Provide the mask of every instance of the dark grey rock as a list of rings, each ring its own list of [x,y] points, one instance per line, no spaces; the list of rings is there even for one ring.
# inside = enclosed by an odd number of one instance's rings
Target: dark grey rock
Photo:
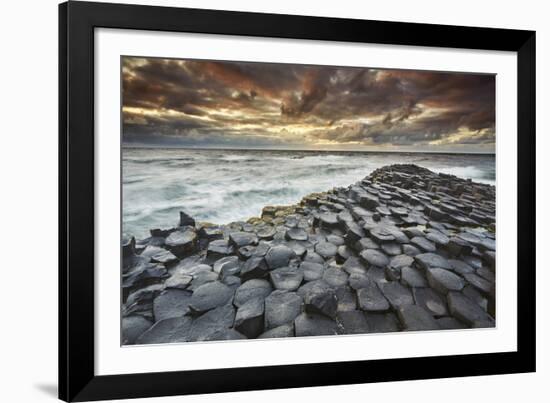
[[[414,260],[413,258],[407,255],[403,254],[392,257],[389,263],[389,267],[396,268],[400,269],[407,266],[411,266],[413,264]]]
[[[207,312],[193,321],[188,336],[188,341],[201,341],[216,340],[220,332],[233,327],[235,316],[235,309],[231,304],[227,304],[218,307]]]
[[[254,245],[258,243],[258,237],[253,233],[240,231],[238,232],[233,232],[229,234],[229,241],[231,245],[238,249],[239,248],[250,245]]]
[[[400,244],[399,244],[395,242],[386,242],[388,243],[383,243],[380,245],[380,249],[386,254],[392,256],[396,256],[401,254],[402,250]]]
[[[122,318],[122,344],[127,345],[135,343],[137,338],[152,326],[153,322],[139,315],[133,315]]]
[[[319,215],[319,222],[321,227],[327,229],[331,229],[339,227],[339,223],[337,215],[333,213],[323,213]]]
[[[235,275],[240,273],[241,268],[241,264],[237,256],[229,256],[219,260],[214,263],[213,267],[213,271],[219,274],[223,278],[229,275]]]
[[[287,266],[292,258],[296,257],[295,252],[291,249],[284,245],[281,244],[272,246],[266,254],[265,258],[268,268],[271,270],[281,267]]]
[[[188,341],[189,333],[191,329],[191,325],[192,321],[190,317],[186,316],[178,317],[165,319],[157,322],[151,327],[138,337],[135,344],[152,344],[175,343]]]
[[[286,324],[276,327],[265,332],[258,336],[258,339],[274,338],[293,337],[294,335],[294,322]]]
[[[367,270],[363,262],[358,258],[354,256],[350,256],[345,262],[342,266],[343,267],[341,268],[349,274],[358,273],[362,274],[366,273]]]
[[[324,271],[322,279],[332,287],[339,287],[347,284],[348,279],[348,275],[345,271],[339,268],[333,267],[329,267]]]
[[[201,313],[226,304],[233,298],[233,290],[226,285],[218,281],[213,281],[200,286],[193,292],[189,306],[192,312],[197,313]]]
[[[327,242],[320,242],[315,245],[315,252],[321,256],[325,259],[328,259],[333,257],[336,255],[338,248],[337,246],[331,243]]]
[[[357,290],[368,286],[372,280],[367,276],[366,272],[353,272],[349,277],[348,282],[349,280],[349,284],[353,289]]]
[[[302,313],[294,321],[296,337],[328,335],[337,335],[340,331],[340,329],[335,321],[324,316],[320,315],[306,313]]]
[[[422,273],[418,269],[411,267],[403,267],[401,270],[401,280],[400,278],[401,283],[409,287],[428,287],[428,283],[426,279]]]
[[[463,323],[452,317],[444,317],[436,319],[436,321],[441,329],[447,330],[458,329],[463,329],[467,328]]]
[[[430,268],[434,268],[451,269],[451,267],[447,259],[437,254],[433,253],[425,253],[414,256],[414,258],[417,265],[422,268],[426,270]]]
[[[276,289],[282,290],[293,291],[298,289],[303,279],[303,273],[301,269],[294,267],[281,267],[270,272],[270,278],[273,285]]]
[[[191,275],[186,274],[179,272],[175,272],[172,276],[167,279],[164,284],[166,288],[184,289],[188,287],[191,282],[193,278]]]
[[[371,249],[365,249],[360,254],[361,258],[368,264],[374,266],[381,267],[385,267],[389,262],[388,257],[383,253],[377,250]]]
[[[154,299],[153,306],[154,317],[157,322],[164,319],[183,316],[189,312],[189,306],[192,293],[188,291],[175,289],[169,289],[164,291]]]
[[[279,290],[274,290],[265,300],[265,328],[268,329],[274,328],[287,323],[291,322],[300,314],[302,306],[302,299],[297,293]]]
[[[246,261],[242,267],[240,272],[240,276],[243,282],[253,279],[260,279],[266,277],[268,273],[268,268],[264,257],[252,257]]]
[[[352,252],[351,248],[346,245],[342,245],[338,247],[337,253],[335,258],[336,258],[337,263],[342,264],[350,257],[353,256],[353,252]]]
[[[271,226],[267,226],[259,229],[256,234],[257,234],[258,238],[265,240],[272,240],[276,233],[276,229]]]
[[[352,311],[338,312],[336,320],[337,322],[343,330],[343,334],[362,334],[369,333],[369,328],[367,320],[365,315],[362,311],[354,310],[350,310]]]
[[[384,227],[375,227],[369,231],[371,238],[375,241],[379,243],[394,241],[395,240],[395,236],[393,235],[391,231]]]
[[[365,237],[365,233],[363,229],[358,225],[356,223],[352,222],[347,225],[347,229],[346,234],[344,238],[346,245],[350,247],[354,247],[355,243],[360,240],[360,239]]]
[[[207,248],[207,257],[212,260],[218,260],[234,253],[234,249],[232,245],[229,244],[227,240],[221,239],[215,240],[210,242]]]
[[[314,280],[306,283],[300,287],[297,291],[297,293],[300,297],[305,298],[306,293],[313,289],[321,289],[321,290],[334,288],[331,286],[322,279],[318,280]]]
[[[369,312],[377,312],[386,311],[390,308],[390,304],[381,292],[375,282],[371,281],[367,287],[362,288],[357,291],[357,296],[359,307],[363,310]]]
[[[470,285],[466,285],[462,291],[463,294],[471,300],[477,303],[484,311],[488,311],[488,301],[486,297],[480,293],[477,289]]]
[[[432,268],[427,270],[426,274],[429,285],[437,291],[444,295],[451,291],[459,291],[463,289],[465,284],[463,279],[449,270],[444,269],[440,268]]]
[[[335,292],[331,289],[324,290],[312,289],[306,295],[304,299],[304,305],[306,312],[311,313],[324,315],[333,319],[336,317],[336,313],[338,308],[338,300]]]
[[[404,330],[410,331],[429,330],[434,330],[440,328],[438,323],[428,311],[417,305],[403,305],[398,310],[398,317],[402,324]]]
[[[218,341],[239,340],[246,339],[247,337],[236,330],[231,328],[221,328],[214,331],[203,338],[203,341]]]
[[[305,281],[309,281],[318,280],[322,278],[325,269],[323,265],[321,264],[310,262],[302,262],[300,266],[303,273],[304,279]]]
[[[427,252],[435,252],[436,248],[435,244],[424,237],[413,237],[410,242],[414,245],[421,249],[422,251]]]
[[[412,245],[408,244],[403,244],[402,247],[403,253],[409,256],[413,257],[421,253],[421,251],[416,247]]]
[[[311,262],[315,263],[324,264],[325,262],[324,258],[312,250],[308,250],[306,253],[306,254],[303,259],[304,262]]]
[[[448,312],[445,299],[433,290],[430,288],[414,288],[413,291],[413,296],[416,304],[424,308],[429,311],[432,315],[437,316],[441,316],[448,315]]]
[[[404,305],[410,305],[414,303],[412,294],[409,289],[397,282],[393,281],[393,282],[380,283],[379,287],[381,291],[384,296],[388,301],[394,310],[396,310],[400,307]]]
[[[156,263],[160,263],[169,266],[175,263],[177,263],[178,259],[174,254],[167,250],[163,248],[154,246],[147,246],[141,254],[142,258],[143,257],[149,258],[151,262]]]
[[[376,333],[395,332],[400,330],[400,323],[397,317],[394,313],[365,313],[370,334],[371,333]]]
[[[253,279],[245,282],[237,288],[235,294],[233,303],[238,307],[239,307],[246,303],[248,300],[258,298],[264,298],[268,296],[273,290],[271,286],[268,281],[260,279]]]
[[[494,288],[493,283],[473,273],[469,273],[464,275],[464,277],[467,281],[470,284],[483,294],[491,296],[494,295]]]
[[[179,216],[180,214],[179,226],[183,227],[185,226],[189,226],[194,227],[195,225],[195,220],[190,216],[184,212],[182,211],[180,211]]]
[[[356,295],[350,287],[346,286],[342,286],[335,289],[336,294],[338,302],[338,311],[341,312],[356,310],[357,306]]]
[[[288,240],[303,241],[307,241],[308,239],[308,235],[306,231],[304,229],[300,228],[292,228],[288,230],[287,229],[285,236],[286,239]]]
[[[264,298],[255,298],[249,300],[240,306],[236,314],[234,325],[235,329],[244,335],[249,338],[255,338],[264,332]]]
[[[204,271],[193,276],[193,279],[187,289],[193,291],[204,284],[214,281],[218,279],[218,274],[212,271]]]
[[[188,256],[196,251],[197,242],[198,236],[194,229],[185,228],[187,229],[180,230],[173,232],[166,238],[165,243],[166,247],[175,255],[180,258]]]
[[[448,304],[451,315],[463,322],[471,326],[480,322],[494,322],[494,320],[477,304],[459,292],[449,292],[447,299]]]
[[[427,239],[437,245],[444,246],[448,244],[449,243],[449,239],[446,235],[439,231],[432,229],[430,229],[426,235],[426,239]]]
[[[448,261],[451,270],[452,270],[456,273],[462,275],[469,273],[473,273],[475,270],[470,266],[466,263],[460,260],[450,259]]]
[[[354,246],[355,250],[360,251],[364,250],[365,249],[379,249],[380,247],[379,245],[370,238],[361,238]]]

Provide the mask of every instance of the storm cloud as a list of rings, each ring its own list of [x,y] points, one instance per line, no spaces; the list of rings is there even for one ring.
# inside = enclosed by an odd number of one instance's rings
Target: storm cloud
[[[126,144],[210,147],[324,149],[382,149],[487,152],[494,152],[495,136],[495,75],[322,66],[124,57],[122,69],[123,123],[123,140]]]

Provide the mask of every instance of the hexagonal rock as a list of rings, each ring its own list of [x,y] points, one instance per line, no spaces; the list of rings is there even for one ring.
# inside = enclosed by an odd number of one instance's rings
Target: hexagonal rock
[[[467,328],[467,326],[463,324],[463,323],[452,317],[443,317],[436,319],[436,320],[441,329],[447,330],[456,329],[463,329]]]
[[[134,344],[137,338],[153,325],[153,322],[139,315],[133,315],[122,318],[122,344],[126,345],[130,344]]]
[[[447,305],[445,299],[442,297],[431,288],[414,288],[413,291],[413,296],[416,304],[424,308],[429,311],[432,315],[437,316],[441,316],[448,315]]]
[[[296,227],[297,228],[292,228],[287,230],[285,234],[285,238],[290,241],[290,240],[301,241],[307,241],[308,239],[308,235],[306,231],[304,229]]]
[[[348,273],[348,274],[359,273],[364,274],[367,270],[365,266],[360,260],[360,259],[354,256],[351,256],[346,260],[342,266],[342,269]]]
[[[322,279],[319,280],[315,280],[308,282],[303,285],[297,290],[297,293],[300,297],[304,298],[307,292],[308,292],[313,289],[318,289],[322,290],[334,288],[327,283]]]
[[[323,275],[325,269],[323,265],[321,264],[310,262],[303,262],[300,264],[300,268],[303,272],[305,282],[306,281],[311,281],[321,279]]]
[[[489,316],[480,306],[459,292],[452,291],[447,296],[447,301],[451,315],[463,322],[473,327],[476,323],[485,322],[494,323],[494,319]]]
[[[292,321],[291,323],[285,324],[269,330],[263,333],[256,338],[260,339],[273,338],[294,337],[294,324]]]
[[[363,310],[369,312],[379,312],[388,310],[390,308],[390,304],[381,292],[376,284],[372,280],[367,287],[362,288],[357,291],[357,296],[359,307]]]
[[[382,293],[386,298],[389,302],[393,309],[396,310],[400,307],[404,305],[412,305],[414,302],[413,297],[409,289],[397,282],[393,281],[393,282],[380,283],[379,287]]]
[[[365,249],[380,249],[379,245],[370,238],[361,238],[360,240],[356,242],[354,246],[355,250],[360,251],[361,251]]]
[[[416,263],[422,268],[426,270],[430,268],[435,267],[445,269],[451,269],[449,262],[443,257],[437,254],[431,253],[424,253],[415,256],[414,258]]]
[[[336,294],[338,302],[338,311],[341,312],[349,311],[357,309],[357,304],[356,293],[348,286],[343,286],[335,289]]]
[[[200,286],[193,293],[188,307],[195,313],[201,313],[223,305],[230,301],[233,296],[233,290],[226,285],[218,281],[213,281]]]
[[[437,291],[444,295],[451,291],[459,291],[463,289],[465,284],[463,279],[454,273],[452,271],[440,268],[432,268],[427,270],[426,274],[429,285]]]
[[[254,298],[247,301],[247,302],[240,306],[236,314],[234,325],[235,329],[244,335],[249,338],[254,338],[264,332],[264,298]]]
[[[235,317],[235,309],[230,303],[213,309],[193,320],[188,336],[188,341],[199,341],[214,340],[216,339],[214,335],[219,333],[222,329],[228,329],[233,326]]]
[[[233,232],[229,234],[229,241],[235,248],[239,248],[250,245],[254,245],[258,243],[258,238],[255,233],[245,232]]]
[[[458,256],[464,254],[470,254],[473,248],[469,243],[462,239],[457,237],[451,237],[446,247],[447,251],[453,256]]]
[[[421,251],[416,247],[412,245],[408,244],[403,244],[402,246],[403,254],[413,257],[421,253]]]
[[[380,249],[386,254],[392,256],[396,256],[401,254],[402,252],[401,245],[395,242],[386,242],[388,243],[383,243],[380,245]]]
[[[343,270],[339,268],[335,267],[330,267],[325,270],[322,277],[324,281],[333,287],[339,287],[347,284],[348,278],[347,273]]]
[[[402,254],[394,257],[390,259],[389,266],[391,267],[400,269],[407,266],[411,266],[414,261],[414,259],[408,255]]]
[[[365,313],[370,333],[376,333],[395,332],[400,330],[400,323],[397,317],[394,313]]]
[[[235,306],[240,307],[250,299],[259,298],[264,298],[268,296],[273,290],[271,284],[267,280],[259,279],[254,279],[247,281],[241,285],[236,289],[234,298],[233,302]]]
[[[297,293],[279,290],[274,290],[265,300],[265,328],[270,329],[292,321],[300,314],[302,305],[302,299]]]
[[[473,268],[466,263],[461,260],[449,259],[448,262],[451,270],[461,275],[464,275],[468,273],[474,273],[475,271]]]
[[[401,280],[400,278],[401,283],[409,287],[428,287],[428,283],[426,279],[422,273],[418,269],[411,267],[403,267],[401,270]]]
[[[188,287],[191,282],[193,278],[191,275],[184,274],[180,272],[175,272],[172,276],[167,279],[164,284],[166,288],[184,289]]]
[[[171,343],[184,342],[188,341],[188,336],[191,329],[192,319],[186,315],[181,317],[177,317],[165,319],[157,322],[138,337],[135,344],[154,344]]]
[[[479,291],[486,295],[494,295],[494,288],[493,283],[473,273],[469,273],[464,275],[464,277],[467,281],[470,284],[474,287]]]
[[[439,231],[431,229],[426,235],[426,239],[438,245],[444,246],[448,244],[449,242],[449,238],[444,234]]]
[[[428,311],[417,305],[403,305],[397,310],[399,319],[404,329],[408,331],[431,330],[439,329],[440,328],[438,323]]]
[[[365,233],[363,229],[358,225],[354,222],[347,224],[347,230],[344,239],[345,243],[350,247],[354,246],[356,242],[365,237]]]
[[[435,252],[436,248],[435,244],[424,237],[415,237],[410,240],[411,244],[415,245],[423,251],[426,252]]]
[[[240,276],[243,282],[253,279],[258,279],[266,277],[268,272],[268,268],[264,258],[262,257],[252,257],[245,262],[240,271]]]
[[[375,240],[375,241],[379,243],[386,242],[394,241],[395,240],[395,236],[387,228],[381,227],[375,227],[369,231],[371,238]]]
[[[179,317],[183,316],[189,312],[189,306],[192,293],[188,291],[173,289],[169,289],[164,291],[154,299],[153,306],[153,310],[155,321],[159,321],[165,319],[173,317]]]
[[[307,313],[321,314],[334,319],[338,308],[338,300],[336,294],[332,289],[322,290],[316,290],[314,289],[309,291],[306,295],[304,299],[305,309]]]
[[[187,289],[193,291],[202,285],[216,280],[218,279],[218,274],[212,271],[204,271],[193,276],[193,279]]]
[[[180,258],[186,257],[194,252],[196,248],[197,239],[197,235],[194,229],[186,229],[184,230],[180,230],[173,232],[167,237],[165,241],[165,245],[169,248],[172,253]]]
[[[373,249],[366,249],[361,252],[360,255],[363,260],[370,265],[380,267],[385,267],[389,262],[388,257],[383,253],[377,250]]]
[[[267,227],[260,228],[256,233],[258,237],[259,238],[265,240],[272,240],[276,233],[276,231],[274,227],[270,226],[265,226]]]
[[[166,265],[170,265],[177,262],[177,258],[174,254],[167,250],[163,248],[154,246],[147,246],[140,256],[149,258],[151,262],[156,263],[161,263]]]
[[[229,275],[234,275],[239,273],[241,269],[241,264],[237,256],[229,256],[216,261],[213,265],[213,271],[219,274],[222,278]]]
[[[325,259],[328,259],[335,256],[337,252],[338,248],[337,246],[329,242],[320,242],[315,245],[315,252],[321,256]]]
[[[339,223],[337,215],[333,213],[323,213],[319,215],[319,222],[321,227],[327,229],[331,229],[339,227]]]
[[[281,267],[287,266],[290,260],[296,256],[295,252],[291,249],[285,245],[280,244],[278,245],[272,246],[266,254],[265,258],[268,268],[271,270]]]
[[[356,310],[344,312],[338,312],[336,319],[337,322],[343,330],[343,334],[364,334],[369,332],[369,328],[367,320],[364,312]]]
[[[338,324],[333,320],[321,315],[302,313],[294,320],[295,332],[296,337],[328,335],[337,335],[340,331]]]
[[[238,340],[247,339],[247,337],[236,330],[232,328],[219,328],[210,333],[201,340],[206,341],[217,341]]]
[[[350,275],[348,280],[349,284],[353,289],[357,290],[368,286],[371,281],[371,280],[367,275],[366,273],[361,273],[355,272]]]
[[[303,279],[303,272],[299,268],[293,267],[283,267],[270,271],[270,278],[273,285],[276,289],[283,290],[293,291],[298,289]]]
[[[229,244],[227,240],[221,239],[212,241],[208,244],[207,251],[207,258],[214,260],[218,260],[229,255],[233,254],[234,250],[233,246]]]

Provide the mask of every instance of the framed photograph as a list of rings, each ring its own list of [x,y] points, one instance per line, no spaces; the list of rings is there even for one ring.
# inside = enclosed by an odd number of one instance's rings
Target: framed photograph
[[[59,5],[59,145],[60,149],[59,334],[59,397],[66,402],[527,372],[535,371],[535,32],[527,31],[83,2],[70,2]]]

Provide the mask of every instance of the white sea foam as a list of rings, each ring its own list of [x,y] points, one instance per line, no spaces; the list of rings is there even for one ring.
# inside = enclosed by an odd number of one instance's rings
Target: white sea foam
[[[123,232],[142,238],[148,236],[149,228],[168,227],[177,224],[178,212],[182,210],[199,220],[222,224],[258,216],[264,206],[296,203],[304,196],[313,192],[325,191],[333,187],[347,186],[365,177],[376,168],[393,163],[414,163],[436,171],[451,174],[481,182],[495,184],[495,156],[397,153],[314,152],[296,151],[155,149],[139,149],[123,148]]]

